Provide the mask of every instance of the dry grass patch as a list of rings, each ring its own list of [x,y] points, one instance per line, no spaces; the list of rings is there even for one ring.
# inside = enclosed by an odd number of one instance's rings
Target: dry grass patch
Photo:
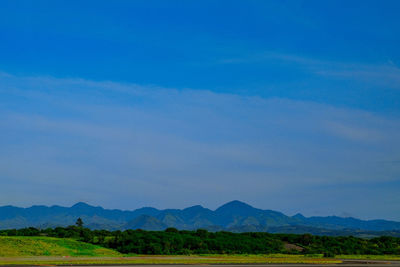
[[[306,257],[299,255],[296,256],[292,255],[214,255],[198,256],[194,255],[192,256],[141,256],[119,257],[46,257],[12,258],[0,258],[0,265],[40,265],[85,264],[252,264],[273,263],[277,264],[281,263],[314,264],[332,264],[341,263],[342,261],[335,259],[313,258]]]

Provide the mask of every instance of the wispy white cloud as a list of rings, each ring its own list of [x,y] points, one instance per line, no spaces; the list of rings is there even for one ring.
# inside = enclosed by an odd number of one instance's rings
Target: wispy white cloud
[[[218,64],[244,64],[262,62],[268,63],[275,62],[283,62],[289,64],[296,65],[302,69],[316,75],[338,79],[352,80],[391,88],[400,89],[400,68],[391,61],[389,60],[383,63],[363,63],[347,61],[335,61],[327,59],[321,59],[304,56],[300,56],[292,54],[288,54],[273,52],[264,52],[255,54],[242,57],[222,59],[217,61]]]
[[[0,78],[0,180],[7,191],[19,184],[36,188],[31,199],[42,199],[37,195],[46,195],[46,201],[59,203],[58,191],[70,191],[71,203],[85,198],[98,204],[127,202],[127,208],[164,203],[164,207],[181,206],[183,198],[188,200],[184,206],[201,203],[211,207],[231,199],[241,199],[263,206],[262,201],[278,203],[268,207],[285,210],[285,205],[302,196],[307,205],[316,205],[306,194],[318,196],[322,187],[364,185],[375,183],[399,183],[399,168],[381,162],[399,160],[400,143],[398,136],[400,120],[360,110],[340,108],[319,103],[275,98],[250,97],[187,89],[181,90],[147,86],[46,77],[21,77],[3,74]],[[0,199],[0,204],[10,200],[8,196]],[[14,201],[20,199],[17,192]]]
[[[363,128],[352,125],[347,125],[343,123],[337,122],[327,122],[326,126],[328,131],[332,134],[336,136],[340,136],[346,139],[355,140],[353,141],[374,142],[372,141],[378,142],[385,139],[384,138],[385,133],[380,130],[372,128]]]

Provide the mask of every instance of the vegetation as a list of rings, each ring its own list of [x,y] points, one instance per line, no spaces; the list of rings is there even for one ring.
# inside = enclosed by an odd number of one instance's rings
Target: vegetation
[[[78,227],[83,227],[83,220],[79,217],[76,222],[75,225]]]
[[[115,250],[125,254],[169,255],[210,254],[267,254],[276,253],[313,255],[314,254],[322,254],[326,257],[333,257],[337,255],[400,255],[400,238],[390,237],[385,236],[371,239],[363,239],[350,236],[342,237],[315,236],[308,234],[299,235],[291,234],[247,233],[215,232],[209,232],[205,230],[189,231],[179,231],[174,228],[169,228],[164,231],[154,231],[132,230],[120,231],[92,230],[79,226],[70,226],[65,228],[61,227],[39,230],[35,228],[28,228],[17,230],[0,230],[0,236],[44,236],[73,239]]]

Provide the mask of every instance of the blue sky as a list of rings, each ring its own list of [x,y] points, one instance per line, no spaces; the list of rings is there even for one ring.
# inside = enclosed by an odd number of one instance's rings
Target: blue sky
[[[69,205],[81,201],[110,208],[134,209],[143,206],[163,208],[181,208],[197,204],[213,208],[236,198],[259,208],[280,210],[290,215],[299,212],[308,215],[336,215],[400,220],[400,25],[398,1],[148,1],[2,1],[0,9],[0,205],[30,206],[34,204]]]

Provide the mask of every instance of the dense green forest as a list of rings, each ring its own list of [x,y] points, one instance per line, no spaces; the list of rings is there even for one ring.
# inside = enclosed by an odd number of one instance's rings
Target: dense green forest
[[[323,254],[327,257],[342,254],[373,254],[377,255],[390,254],[400,254],[400,238],[383,236],[371,239],[363,239],[350,236],[337,237],[317,236],[306,234],[301,235],[291,234],[273,234],[261,232],[246,233],[216,232],[209,232],[205,230],[189,231],[180,231],[174,228],[169,228],[164,231],[154,231],[132,230],[121,231],[91,230],[81,226],[75,226],[41,229],[31,228],[7,230],[0,230],[0,236],[47,236],[63,238],[72,238],[89,243],[117,250],[122,253],[147,254],[259,254],[281,253],[302,254]]]

